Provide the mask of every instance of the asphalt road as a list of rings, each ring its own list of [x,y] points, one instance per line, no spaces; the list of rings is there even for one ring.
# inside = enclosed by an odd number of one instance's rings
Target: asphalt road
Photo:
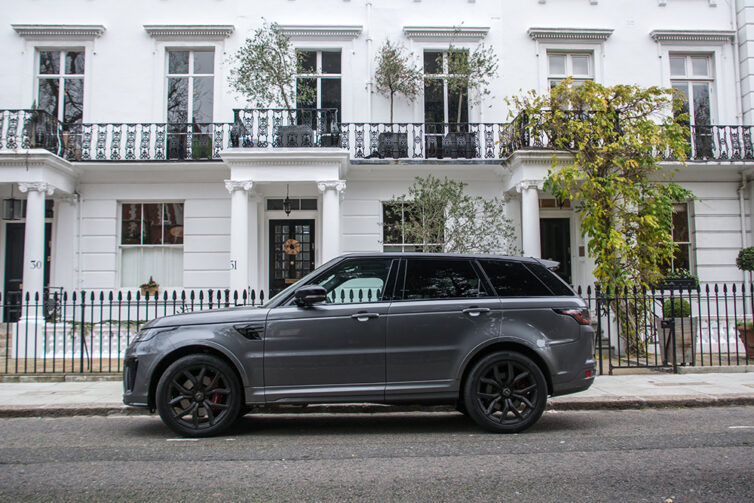
[[[506,436],[484,433],[459,413],[412,413],[385,415],[248,415],[225,437],[192,441],[175,437],[156,417],[100,417],[0,419],[0,501],[305,501],[622,501],[675,502],[750,501],[754,485],[754,406],[697,409],[548,413],[527,433]]]

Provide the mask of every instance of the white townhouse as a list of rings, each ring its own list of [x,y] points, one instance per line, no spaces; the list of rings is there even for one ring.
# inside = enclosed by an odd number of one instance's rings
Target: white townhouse
[[[465,181],[471,194],[504,198],[523,254],[559,260],[562,275],[574,285],[590,284],[592,267],[575,212],[542,189],[553,152],[519,141],[509,153],[500,138],[510,120],[504,98],[532,88],[541,93],[563,78],[678,88],[687,96],[694,149],[690,162],[675,175],[698,199],[677,202],[674,235],[680,249],[673,266],[691,269],[704,282],[739,282],[745,279],[733,262],[740,247],[752,244],[750,205],[754,200],[754,144],[754,0],[293,0],[135,0],[125,3],[84,0],[2,0],[0,27],[0,196],[3,200],[0,228],[0,272],[4,299],[21,290],[131,290],[152,277],[165,290],[248,288],[274,293],[326,260],[346,252],[415,249],[396,235],[383,235],[384,202],[405,192],[416,176],[435,175]],[[235,52],[264,19],[278,23],[303,55],[304,69],[297,83],[315,88],[316,99],[296,104],[296,111],[249,109],[227,84]],[[490,97],[470,105],[468,93],[449,89],[441,60],[450,45],[470,49],[480,44],[494,48],[500,64]],[[388,99],[374,91],[375,54],[386,39],[404,45],[426,76],[422,95],[410,102],[397,96],[392,124]]]

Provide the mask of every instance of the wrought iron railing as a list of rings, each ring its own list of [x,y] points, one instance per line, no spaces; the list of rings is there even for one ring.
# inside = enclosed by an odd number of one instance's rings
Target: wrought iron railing
[[[45,111],[39,110],[0,110],[0,150],[10,150],[36,148],[46,149],[56,154],[60,154],[60,136],[61,126],[57,119]]]
[[[340,146],[340,125],[338,121],[338,110],[334,108],[322,109],[234,109],[234,120],[231,136],[231,146],[245,148],[265,148],[336,147]]]

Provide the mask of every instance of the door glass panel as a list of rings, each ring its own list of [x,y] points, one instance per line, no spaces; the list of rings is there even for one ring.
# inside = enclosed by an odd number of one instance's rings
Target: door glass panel
[[[463,260],[427,260],[409,259],[407,263],[407,271],[403,299],[431,299],[477,297],[487,294],[483,291],[483,286],[478,276],[469,261]]]
[[[442,52],[432,51],[424,51],[424,74],[442,74]]]
[[[438,79],[425,79],[424,96],[424,100],[425,122],[430,123],[441,123],[445,122],[444,115],[443,81]]]
[[[709,85],[706,83],[693,83],[693,89],[694,123],[697,125],[707,125],[711,124],[710,103],[710,98]]]
[[[213,101],[213,77],[194,77],[193,100],[193,123],[209,123],[212,121]]]
[[[449,91],[448,94],[448,120],[452,123],[464,123],[468,122],[468,90],[465,88],[459,91]]]
[[[173,123],[184,124],[188,122],[188,79],[184,77],[180,78],[168,78],[168,122]]]
[[[311,74],[316,73],[316,51],[297,51],[299,57],[300,73]]]
[[[270,272],[270,294],[274,295],[293,283],[302,278],[314,269],[314,220],[270,220],[270,262],[272,266]]]
[[[376,302],[381,301],[385,282],[386,282],[392,258],[378,259],[350,260],[341,264],[321,277],[316,278],[312,283],[323,286],[327,292],[328,302],[335,303]]]
[[[47,112],[56,117],[58,113],[59,79],[44,78],[39,80],[38,108]]]

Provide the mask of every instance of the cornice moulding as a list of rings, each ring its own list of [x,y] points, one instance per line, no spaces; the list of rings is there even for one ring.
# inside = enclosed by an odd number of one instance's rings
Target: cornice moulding
[[[586,28],[556,28],[532,27],[527,32],[530,38],[534,40],[589,40],[604,41],[608,39],[614,30],[610,29]]]
[[[485,38],[489,31],[490,27],[474,27],[434,26],[403,26],[403,32],[406,37],[413,40],[434,41],[448,41],[455,40],[467,42],[477,42]]]
[[[103,25],[76,25],[54,24],[11,24],[12,27],[18,35],[28,40],[92,40],[100,37],[106,30]]]
[[[358,38],[361,34],[363,30],[363,25],[278,25],[280,30],[291,39],[306,40],[352,40]]]
[[[713,42],[722,43],[733,42],[736,32],[727,30],[653,30],[649,35],[657,42]]]
[[[145,31],[153,38],[160,40],[175,40],[198,39],[207,40],[228,38],[235,30],[234,25],[143,25]]]

